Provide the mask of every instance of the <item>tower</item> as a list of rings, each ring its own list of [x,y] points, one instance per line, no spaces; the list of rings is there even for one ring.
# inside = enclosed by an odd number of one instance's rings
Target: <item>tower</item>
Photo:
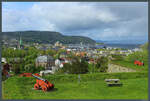
[[[22,45],[22,40],[20,35],[20,41],[19,42],[21,48]]]
[[[21,33],[19,36],[18,48],[21,49],[23,45],[22,42]]]

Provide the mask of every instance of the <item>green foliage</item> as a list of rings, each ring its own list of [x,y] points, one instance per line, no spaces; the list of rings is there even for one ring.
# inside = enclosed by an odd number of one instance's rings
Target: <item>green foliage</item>
[[[65,52],[67,51],[63,49],[59,49],[57,53],[60,54]]]
[[[32,64],[26,64],[24,68],[25,68],[25,72],[30,72],[30,73],[34,72],[34,70],[35,66]]]
[[[137,71],[142,71],[140,72],[144,71],[148,71],[148,62],[146,62],[145,61],[144,66],[140,66],[134,65],[134,62],[132,61],[123,60],[123,61],[122,61],[115,60],[111,61],[111,63],[122,66],[127,68],[131,68],[136,70]]]
[[[61,43],[68,44],[78,43],[79,44],[80,42],[92,44],[96,43],[95,41],[87,37],[79,36],[65,36],[58,32],[46,31],[22,31],[20,32],[4,32],[3,31],[2,36],[5,35],[5,38],[8,40],[14,38],[19,37],[20,33],[21,34],[23,42],[26,43],[49,43],[53,44],[59,40]]]
[[[10,48],[3,48],[5,49],[1,51],[3,51],[3,55],[6,59],[8,63],[13,65],[13,69],[12,67],[14,73],[17,74],[25,72],[32,72],[30,73],[38,72],[42,70],[45,70],[43,69],[45,68],[41,67],[36,68],[35,65],[35,60],[40,52],[40,51],[33,47],[26,47],[26,50],[14,50]],[[49,54],[52,52],[53,55],[56,52],[49,50],[46,51],[48,55]]]
[[[15,74],[19,74],[20,73],[20,69],[19,64],[13,64],[12,69],[12,70]]]
[[[31,73],[35,73],[40,72],[40,71],[45,69],[45,68],[41,66],[35,67],[36,66],[32,64],[29,64],[25,65],[24,69],[25,67],[25,72]]]
[[[129,54],[126,58],[126,60],[131,61],[139,60],[142,61],[144,60],[144,53],[142,52],[136,51],[138,52],[135,52],[131,54]]]
[[[97,73],[98,71],[98,70],[95,65],[96,64],[88,64],[88,69],[89,73]]]
[[[122,60],[116,60],[110,61],[114,64],[115,64],[126,67],[130,68],[135,69],[138,71],[142,71],[140,72],[144,71],[148,71],[148,43],[145,44],[141,46],[142,51],[132,52],[134,53],[130,54],[127,56]],[[140,60],[138,61],[144,62],[144,66],[140,66],[134,65],[134,61],[136,60]]]
[[[39,72],[43,70],[45,70],[45,68],[41,66],[37,66],[39,67],[35,67],[34,72],[35,73]]]
[[[96,68],[97,68],[99,72],[106,72],[108,68],[108,58],[106,57],[100,57],[97,61]]]
[[[88,72],[88,63],[82,59],[81,60],[81,61],[76,57],[72,59],[74,60],[71,64],[69,63],[64,64],[64,67],[61,69],[64,69],[60,71],[63,71],[70,74],[83,74]]]
[[[2,75],[2,81],[8,80],[6,79],[8,78],[4,75]]]
[[[64,69],[57,69],[55,72],[55,74],[64,74],[65,70],[64,72]]]
[[[145,63],[143,64],[148,63],[148,43],[145,44],[141,46],[142,51],[138,51],[128,55],[126,58],[126,61],[132,61],[132,62],[136,60],[142,61]]]
[[[58,53],[53,56],[55,58],[53,59],[58,59],[60,55]]]
[[[124,56],[120,55],[112,55],[112,59],[113,58],[116,60],[120,60],[118,61],[123,60],[124,60]]]
[[[148,42],[147,42],[143,45],[141,45],[141,48],[144,50],[148,50]]]
[[[48,49],[47,51],[46,49],[46,55],[48,55],[52,56],[56,54],[56,52],[57,51]]]

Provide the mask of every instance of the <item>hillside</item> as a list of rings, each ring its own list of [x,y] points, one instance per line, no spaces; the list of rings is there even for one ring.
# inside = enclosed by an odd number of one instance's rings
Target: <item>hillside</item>
[[[95,41],[87,37],[79,36],[67,36],[60,34],[62,33],[51,31],[19,31],[15,32],[3,32],[2,35],[2,39],[8,40],[11,39],[19,39],[20,34],[21,35],[23,42],[32,42],[45,43],[49,43],[53,44],[57,41],[58,41],[65,44],[79,44],[80,42],[88,44],[95,44]]]
[[[44,92],[40,90],[35,90],[33,89],[35,82],[36,84],[36,79],[32,77],[22,77],[16,76],[8,78],[7,80],[2,82],[2,98],[5,99],[143,99],[147,100],[148,98],[148,77],[147,79],[148,72],[147,74],[143,73],[110,73],[106,74],[101,73],[97,74],[81,74],[81,79],[79,84],[78,79],[78,75],[70,75],[72,74],[66,75],[50,75],[42,77],[46,79],[50,82],[54,84],[55,86],[54,90],[46,92]],[[119,87],[108,87],[105,81],[103,80],[106,78],[119,78],[123,84],[123,86]]]

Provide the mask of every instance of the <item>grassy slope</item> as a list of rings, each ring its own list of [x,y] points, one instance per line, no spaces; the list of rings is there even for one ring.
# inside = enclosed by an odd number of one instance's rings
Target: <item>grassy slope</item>
[[[40,90],[34,90],[32,89],[35,82],[35,79],[31,78],[20,78],[12,77],[2,83],[2,95],[3,99],[148,99],[148,79],[146,78],[127,79],[121,80],[124,86],[120,87],[107,87],[104,81],[104,80],[81,82],[79,85],[77,81],[75,82],[54,82],[56,90],[48,92],[44,92]]]
[[[144,66],[138,66],[134,65],[134,62],[131,62],[123,60],[122,61],[116,60],[118,61],[112,61],[113,64],[115,64],[129,68],[136,69],[134,70],[141,71],[148,71],[148,63],[145,63]]]

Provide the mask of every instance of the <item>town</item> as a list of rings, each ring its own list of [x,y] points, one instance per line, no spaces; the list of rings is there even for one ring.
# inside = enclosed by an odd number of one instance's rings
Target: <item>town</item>
[[[142,49],[140,48],[130,49],[126,49],[107,47],[96,47],[96,45],[84,44],[82,42],[79,44],[63,44],[58,41],[53,44],[41,44],[37,43],[27,44],[23,43],[23,41],[21,37],[20,36],[19,40],[13,39],[9,41],[3,40],[2,41],[3,50],[4,50],[2,54],[2,63],[8,63],[11,65],[10,68],[10,72],[14,72],[17,71],[19,73],[27,72],[36,72],[32,70],[29,69],[35,68],[42,67],[41,71],[37,71],[40,72],[40,75],[54,74],[59,68],[63,68],[64,64],[68,63],[72,63],[73,59],[72,57],[75,56],[81,58],[79,59],[83,58],[88,64],[97,64],[98,59],[101,57],[107,57],[109,61],[110,60],[115,60],[115,57],[120,57],[120,58],[130,55],[128,54],[132,54],[135,52],[142,52]],[[16,66],[15,64],[20,64],[23,63],[24,69],[20,70],[21,66],[16,69],[15,68],[17,67],[13,67],[13,65]],[[33,56],[32,60],[33,58],[32,62],[25,64],[22,62],[20,61],[28,61],[26,60]],[[25,56],[26,52],[30,50],[34,52],[32,54],[31,52],[31,56]],[[9,56],[9,51],[5,51],[5,49],[10,49],[10,52],[14,52],[15,53],[10,53],[11,56]],[[15,52],[19,52],[20,50],[20,54]],[[34,51],[34,49],[35,50],[35,54]]]
[[[16,39],[10,40],[2,40],[2,74],[3,94],[3,98],[6,99],[39,99],[47,98],[50,99],[54,98],[55,99],[66,99],[71,98],[69,99],[75,98],[76,93],[80,93],[82,97],[82,94],[86,94],[85,98],[89,97],[94,99],[100,99],[104,97],[103,95],[99,96],[99,94],[103,90],[107,92],[107,99],[111,99],[112,93],[111,95],[111,90],[114,89],[115,91],[115,99],[119,98],[120,99],[119,95],[123,95],[124,100],[128,94],[124,95],[123,92],[119,94],[116,92],[127,90],[135,93],[144,92],[142,97],[140,96],[130,96],[127,98],[142,98],[146,99],[148,95],[146,91],[148,86],[147,80],[148,74],[148,42],[138,48],[128,49],[119,48],[115,47],[107,47],[103,45],[100,47],[96,47],[96,45],[84,44],[82,42],[79,44],[63,44],[57,41],[53,44],[25,43],[20,36],[17,41]],[[22,95],[16,96],[18,93],[18,91],[26,92],[33,96],[26,96],[25,97],[26,93],[22,93]],[[38,92],[41,88],[43,92],[39,92],[39,97],[32,95]],[[82,89],[93,91],[86,93],[82,93]],[[69,93],[64,91],[70,91],[73,96],[69,98]],[[95,92],[94,88],[98,92],[92,97],[92,92]],[[112,86],[118,86],[119,88],[110,88]],[[128,87],[131,87],[135,90],[129,90]],[[9,96],[6,92],[10,92]],[[62,96],[60,92],[64,92]],[[46,84],[48,86],[41,86]],[[49,96],[45,96],[46,93]],[[97,44],[102,44],[101,42]],[[14,90],[17,88],[18,90]],[[67,95],[67,97],[63,96]]]
[[[2,22],[1,45],[1,51],[2,95],[2,99],[7,100],[22,100],[26,99],[29,100],[33,99],[37,100],[42,99],[48,99],[52,100],[58,99],[69,100],[92,99],[96,100],[103,99],[117,100],[128,99],[135,99],[148,100],[148,85],[149,65],[148,46],[149,48],[148,37],[148,2],[138,2],[134,3],[130,2],[59,2],[2,2]]]

